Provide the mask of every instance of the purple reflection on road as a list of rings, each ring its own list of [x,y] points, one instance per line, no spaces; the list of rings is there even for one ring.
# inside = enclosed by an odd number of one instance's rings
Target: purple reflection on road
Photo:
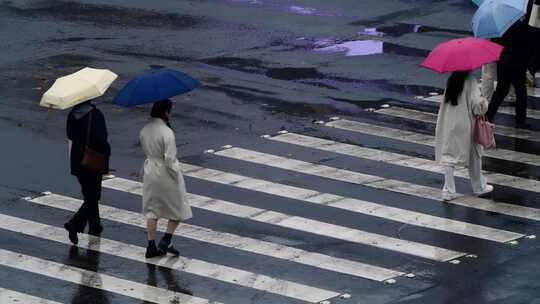
[[[342,43],[319,48],[314,49],[317,51],[335,53],[340,53],[345,52],[347,56],[362,56],[378,54],[383,54],[383,42],[375,40],[361,40],[359,41],[350,41]]]
[[[290,6],[289,9],[291,12],[302,15],[315,15],[317,14],[317,10],[313,8],[297,6]]]

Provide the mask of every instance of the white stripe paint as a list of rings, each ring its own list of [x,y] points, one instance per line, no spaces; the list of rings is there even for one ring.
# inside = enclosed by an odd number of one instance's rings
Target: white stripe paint
[[[319,289],[300,284],[226,266],[180,256],[174,259],[165,259],[159,258],[145,259],[145,248],[108,239],[91,237],[85,234],[79,234],[79,247],[89,249],[139,262],[151,264],[200,276],[266,292],[310,302],[317,302],[340,295],[338,293]],[[18,218],[0,214],[0,228],[52,241],[71,245],[64,229]]]
[[[374,135],[424,145],[434,147],[435,143],[435,137],[431,135],[421,134],[408,131],[369,124],[356,121],[347,120],[339,119],[341,120],[332,121],[325,124],[327,126],[359,133]],[[485,150],[484,155],[494,158],[537,166],[540,164],[540,155],[526,153],[502,149],[496,149],[494,150]]]
[[[197,195],[190,194],[189,199],[190,205],[196,207],[218,213],[236,217],[243,218],[292,229],[351,242],[416,256],[438,261],[449,261],[465,255],[467,253],[459,252],[425,244],[399,239],[377,234],[300,217],[287,215],[279,212],[242,205],[230,202]],[[128,192],[135,187],[143,187],[139,182],[119,178],[115,178],[104,182],[103,186],[114,189]],[[117,186],[129,184],[124,188]],[[131,191],[137,194],[138,191]]]
[[[3,288],[0,287],[0,303],[5,304],[60,304],[62,303],[42,298],[37,297],[23,293]]]
[[[353,145],[334,141],[292,133],[289,133],[269,138],[269,139],[286,143],[340,154],[372,160],[385,162],[393,165],[397,165],[410,168],[438,173],[442,175],[442,168],[435,161],[426,159],[413,157],[396,153]],[[494,172],[483,171],[488,178],[489,183],[493,183],[524,190],[540,193],[540,181],[507,175]],[[468,178],[468,169],[461,167],[455,171],[455,176]]]
[[[514,107],[506,106],[500,106],[498,110],[498,113],[502,113],[511,115],[515,115],[515,109]],[[422,99],[424,100],[432,102],[439,103],[443,101],[444,99],[444,95],[435,95],[437,96],[432,96],[424,98]],[[540,111],[538,110],[531,109],[527,109],[527,117],[529,117],[535,119],[540,119]],[[531,96],[540,97],[540,89],[535,89],[533,90],[529,89],[529,96]]]
[[[216,152],[217,155],[274,167],[297,172],[336,180],[401,193],[429,199],[440,200],[441,196],[441,190],[434,188],[413,184],[406,182],[378,177],[342,169],[325,166],[258,152],[239,148],[233,148]],[[474,197],[464,199],[453,200],[449,203],[473,208],[540,221],[540,209],[531,208],[515,205],[503,203],[496,203],[490,200]]]
[[[427,122],[436,124],[437,120],[437,115],[432,113],[425,112],[409,109],[398,107],[390,107],[392,108],[380,109],[375,112],[391,116],[414,120],[419,121]],[[517,138],[524,139],[532,141],[540,141],[540,132],[524,129],[519,129],[512,127],[501,125],[497,125],[495,129],[495,133],[500,135]]]
[[[198,226],[182,223],[175,234],[187,238],[222,246],[293,262],[330,271],[346,274],[377,281],[383,281],[398,276],[404,275],[404,273],[366,264],[308,251],[270,242],[217,231]],[[100,204],[100,212],[102,218],[139,227],[146,228],[146,223],[144,218],[141,214]],[[32,202],[46,206],[72,211],[77,211],[82,203],[80,200],[58,195],[48,195],[30,200]],[[166,228],[166,222],[160,222],[158,229],[163,232]],[[140,187],[134,187],[129,191],[140,191]],[[124,185],[130,185],[131,183],[117,186],[127,189]]]
[[[192,304],[215,303],[208,300],[171,291],[107,275],[47,260],[2,249],[0,249],[0,264],[8,267],[33,273],[53,278],[118,294],[144,301],[161,304],[180,303]]]
[[[434,216],[417,212],[396,208],[352,198],[345,197],[292,186],[285,185],[211,169],[185,164],[181,165],[185,170],[184,175],[212,182],[219,183],[293,199],[301,200],[312,203],[336,208],[417,226],[464,235],[467,236],[503,243],[523,237],[523,234],[516,233],[468,223]]]

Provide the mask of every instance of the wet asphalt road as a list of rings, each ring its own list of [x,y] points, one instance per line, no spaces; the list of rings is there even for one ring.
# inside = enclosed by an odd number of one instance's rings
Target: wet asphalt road
[[[229,145],[436,188],[443,182],[440,174],[272,141],[260,137],[284,129],[315,137],[426,159],[433,158],[433,149],[425,145],[320,126],[312,122],[334,116],[424,134],[433,134],[435,124],[370,112],[384,104],[435,113],[438,105],[414,98],[442,91],[446,77],[417,67],[434,44],[468,34],[474,6],[466,0],[437,1],[411,0],[345,0],[341,1],[245,0],[155,1],[135,0],[35,1],[16,0],[0,2],[0,138],[2,143],[0,167],[0,213],[61,228],[71,213],[20,200],[25,196],[37,197],[43,190],[80,198],[77,181],[69,174],[65,136],[66,113],[39,108],[39,98],[57,77],[87,66],[111,69],[121,76],[98,102],[107,119],[113,152],[112,165],[116,176],[137,180],[143,157],[137,134],[147,119],[148,107],[125,109],[110,105],[111,98],[131,77],[150,68],[176,67],[203,81],[203,87],[186,96],[176,98],[173,121],[180,155],[187,163],[428,214],[529,235],[538,233],[538,221],[492,213],[371,187],[349,184],[311,175],[209,154],[202,151]],[[232,248],[227,248],[177,236],[175,242],[184,256],[352,295],[352,299],[331,299],[337,303],[539,303],[540,246],[536,240],[522,240],[515,246],[415,226],[249,190],[186,177],[189,191],[196,194],[401,239],[477,254],[479,259],[461,259],[459,266],[414,256],[195,208],[191,224],[318,253],[416,274],[415,278],[400,277],[394,285],[355,277]],[[0,228],[0,248],[178,292],[188,289],[197,296],[225,303],[304,303],[303,301],[165,268],[158,269],[114,255],[72,247]],[[131,297],[0,265],[0,287],[66,303],[140,303]],[[536,180],[540,178],[539,166],[486,157],[485,170]],[[145,247],[144,229],[104,219],[104,238]],[[498,201],[538,208],[539,192],[498,185],[492,198]],[[139,196],[105,188],[103,198],[107,205],[138,213],[140,206]],[[539,141],[497,136],[499,148],[538,155]],[[500,114],[498,124],[511,126],[512,115]],[[469,192],[466,178],[457,179],[460,191]],[[540,99],[530,98],[529,107],[536,110]],[[531,118],[532,130],[540,131],[540,122]]]

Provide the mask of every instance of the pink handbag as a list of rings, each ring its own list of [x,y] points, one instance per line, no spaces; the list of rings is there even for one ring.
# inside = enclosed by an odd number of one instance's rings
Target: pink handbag
[[[474,124],[474,142],[480,145],[486,149],[492,149],[496,148],[496,144],[494,136],[494,125],[485,119],[487,118],[483,115],[480,116],[476,116]]]

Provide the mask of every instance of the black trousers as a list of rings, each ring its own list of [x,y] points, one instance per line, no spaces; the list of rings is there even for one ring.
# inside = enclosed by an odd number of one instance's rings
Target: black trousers
[[[102,185],[102,175],[84,175],[76,176],[81,186],[81,189],[84,201],[80,208],[70,220],[71,225],[79,232],[83,232],[88,223],[89,231],[94,231],[98,230],[100,226],[99,203],[101,197]]]
[[[526,67],[518,67],[502,65],[497,65],[497,78],[498,82],[487,112],[487,119],[492,122],[499,107],[508,94],[511,85],[515,88],[516,98],[515,108],[516,114],[515,119],[516,123],[523,123],[526,121],[527,109],[527,96],[528,96],[526,84]]]

